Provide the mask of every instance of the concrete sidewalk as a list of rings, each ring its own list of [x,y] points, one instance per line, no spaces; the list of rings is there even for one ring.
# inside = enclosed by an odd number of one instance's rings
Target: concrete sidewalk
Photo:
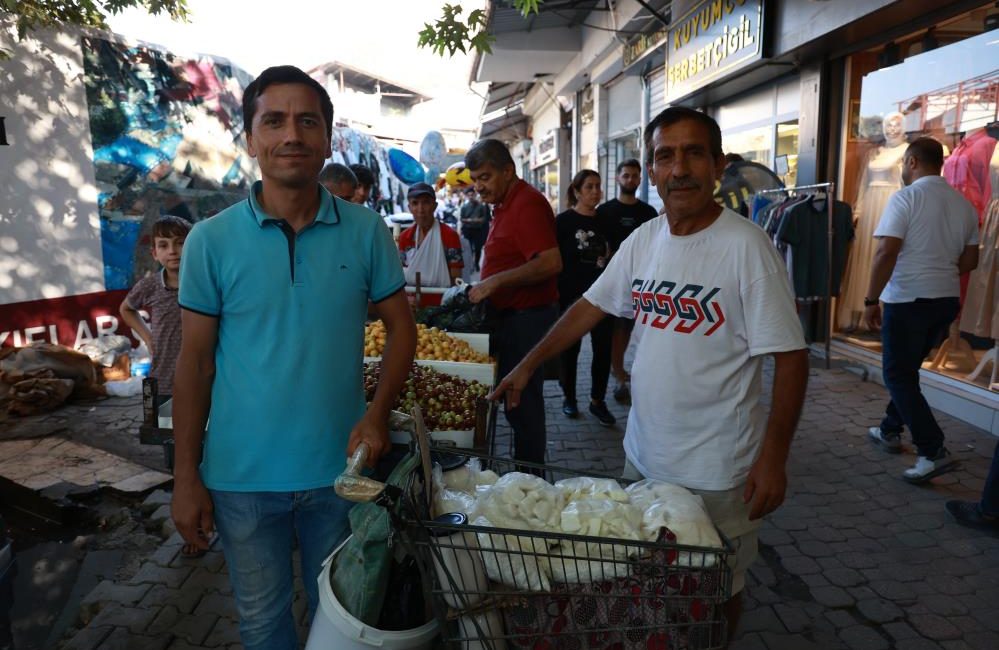
[[[734,647],[740,650],[881,649],[999,649],[999,538],[957,526],[943,510],[946,499],[978,499],[996,441],[983,431],[939,415],[951,451],[963,461],[961,469],[916,488],[900,480],[901,471],[915,461],[912,453],[890,457],[866,441],[866,427],[877,423],[888,396],[883,388],[845,370],[812,369],[807,402],[789,464],[789,491],[784,507],[768,518],[761,531],[761,553],[749,576],[746,613]],[[144,562],[136,574],[127,579],[102,583],[85,600],[81,615],[86,624],[61,646],[67,650],[239,648],[236,617],[221,552],[217,549],[198,561],[178,558],[179,541],[175,536]],[[621,443],[627,411],[609,401],[620,422],[616,428],[604,429],[585,410],[579,420],[567,420],[561,413],[561,394],[556,382],[546,383],[550,463],[602,473],[620,473],[623,463]],[[579,395],[588,395],[588,344],[583,344]],[[509,443],[509,431],[501,425],[497,448],[504,453]],[[295,606],[300,618],[304,607],[300,589]],[[767,369],[768,387],[773,368]]]

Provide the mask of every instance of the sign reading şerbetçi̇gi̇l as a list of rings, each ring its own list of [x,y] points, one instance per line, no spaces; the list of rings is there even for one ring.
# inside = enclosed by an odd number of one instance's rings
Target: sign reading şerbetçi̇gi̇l
[[[696,5],[669,28],[666,44],[666,103],[678,100],[714,80],[762,57],[763,23],[763,0],[705,0]]]

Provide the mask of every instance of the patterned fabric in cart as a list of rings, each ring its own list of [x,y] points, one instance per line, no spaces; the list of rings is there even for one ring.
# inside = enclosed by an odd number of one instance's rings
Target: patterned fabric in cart
[[[526,597],[519,605],[503,608],[509,647],[535,650],[704,650],[721,647],[723,639],[721,605],[725,595],[724,572],[717,567],[701,570],[676,567],[677,551],[662,549],[653,552],[651,561],[642,561],[627,577],[585,584],[553,584],[551,593]],[[663,528],[659,540],[675,544],[675,535]]]

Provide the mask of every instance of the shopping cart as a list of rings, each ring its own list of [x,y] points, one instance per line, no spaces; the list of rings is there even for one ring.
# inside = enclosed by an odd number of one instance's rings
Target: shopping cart
[[[435,615],[441,624],[443,648],[503,650],[509,648],[649,650],[707,650],[725,647],[727,630],[722,605],[730,597],[732,576],[727,560],[734,553],[730,542],[721,534],[723,549],[677,545],[673,534],[664,528],[656,541],[650,542],[471,525],[461,515],[432,518],[423,476],[415,472],[405,490],[378,496],[379,502],[404,504],[393,521],[398,537],[418,562]],[[431,447],[433,453],[479,459],[483,466],[501,475],[513,471],[532,473],[554,481],[584,474],[567,468],[518,462],[451,448]]]

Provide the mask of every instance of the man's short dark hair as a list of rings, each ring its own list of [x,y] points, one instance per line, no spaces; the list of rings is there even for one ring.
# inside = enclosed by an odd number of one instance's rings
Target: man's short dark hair
[[[495,139],[482,139],[473,144],[464,157],[467,170],[478,170],[488,163],[497,169],[503,169],[506,165],[515,166],[514,161],[507,147],[502,141]]]
[[[326,123],[327,137],[331,138],[333,123],[333,105],[327,92],[320,83],[298,68],[290,65],[269,67],[248,85],[244,92],[242,102],[242,108],[244,127],[247,133],[252,133],[252,123],[256,108],[256,100],[269,86],[279,84],[303,84],[314,90],[319,97],[322,113]]]
[[[153,225],[152,230],[152,237],[154,241],[157,238],[186,238],[192,227],[191,223],[183,218],[171,215],[161,216]]]
[[[629,167],[636,168],[641,171],[642,167],[640,162],[636,158],[631,158],[623,161],[618,164],[616,168],[616,174],[619,175],[624,169]]]
[[[373,186],[375,181],[373,173],[368,167],[360,164],[353,164],[348,167],[353,173],[359,185],[369,188]]]
[[[938,171],[942,168],[944,160],[943,145],[938,141],[929,137],[920,137],[910,143],[905,154],[916,159],[920,165]]]
[[[697,122],[705,126],[709,134],[709,140],[710,152],[715,159],[720,159],[723,155],[721,133],[718,123],[706,113],[682,106],[673,106],[664,110],[649,122],[644,131],[644,140],[646,148],[646,163],[651,165],[654,157],[653,142],[653,136],[656,129],[670,126],[683,120],[689,120]]]
[[[335,186],[339,186],[342,183],[346,182],[350,183],[351,187],[356,188],[358,184],[358,180],[353,171],[345,165],[337,163],[330,163],[321,170],[319,177],[319,182],[324,184],[329,183]]]

